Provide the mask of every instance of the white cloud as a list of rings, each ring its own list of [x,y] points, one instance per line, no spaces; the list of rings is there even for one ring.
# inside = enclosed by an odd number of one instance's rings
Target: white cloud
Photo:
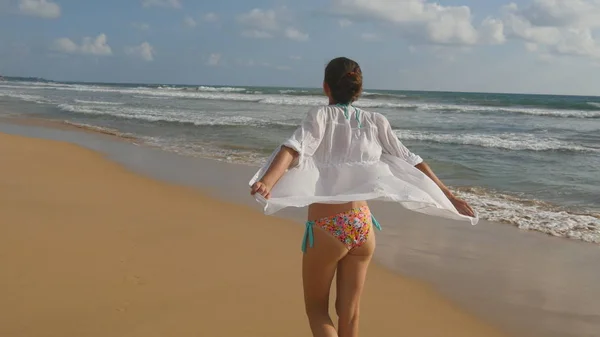
[[[480,43],[490,43],[486,34],[482,35],[474,25],[471,11],[468,6],[446,6],[423,0],[390,1],[386,0],[331,0],[336,15],[341,15],[346,19],[368,20],[378,22],[395,24],[398,28],[398,32],[413,40],[435,44],[466,45],[472,45]],[[492,38],[497,42],[497,35]]]
[[[218,15],[212,12],[210,12],[203,15],[203,21],[208,22],[215,22],[219,20],[219,19]]]
[[[146,31],[150,30],[150,25],[145,23],[139,23],[135,22],[131,24],[133,28],[134,28],[141,31]]]
[[[586,57],[594,59],[600,59],[600,44],[593,32],[600,27],[600,1],[594,0],[534,0],[529,5],[522,8],[513,3],[504,7],[503,18],[505,34],[509,38],[523,41],[528,51],[543,54],[551,54]],[[548,55],[543,57],[548,60]]]
[[[279,35],[295,41],[306,41],[309,39],[309,35],[289,25],[290,18],[285,8],[280,9],[277,11],[273,9],[268,9],[266,10],[255,8],[246,13],[240,14],[237,18],[237,22],[243,29],[241,33],[242,37],[255,38],[272,38]]]
[[[309,39],[309,35],[298,30],[292,27],[288,27],[285,31],[285,36],[289,39],[297,41],[308,41]]]
[[[509,5],[518,12],[518,14],[536,26],[569,27],[600,27],[600,1],[594,0],[533,0],[530,5],[520,10],[516,4]]]
[[[252,9],[250,12],[242,14],[237,17],[237,22],[245,28],[244,32],[255,32],[249,35],[245,36],[250,37],[253,35],[258,36],[262,36],[271,35],[267,32],[275,31],[279,29],[279,25],[275,11],[273,10]]]
[[[182,8],[181,2],[178,0],[142,0],[142,6],[147,8],[148,7],[159,7],[174,8],[178,8],[176,9]]]
[[[154,60],[155,49],[148,42],[144,42],[137,46],[125,47],[125,54],[134,57],[141,58],[141,59],[149,62]]]
[[[209,57],[207,64],[211,66],[217,66],[221,64],[222,59],[222,55],[218,53],[212,53]]]
[[[102,56],[107,56],[112,55],[112,51],[111,47],[107,43],[107,38],[105,34],[100,34],[94,40],[90,37],[84,37],[81,44],[79,45],[68,38],[60,38],[54,41],[53,49],[59,52],[70,54],[78,54]]]
[[[196,20],[189,16],[186,16],[183,21],[184,25],[189,28],[193,28],[197,26],[197,24]]]
[[[344,28],[349,26],[352,25],[352,21],[351,21],[347,19],[342,19],[338,21],[338,23],[340,26],[340,27]]]
[[[243,30],[241,34],[242,36],[247,38],[264,39],[272,38],[274,36],[273,35],[267,32],[258,30]]]
[[[79,50],[79,46],[73,42],[73,41],[68,38],[60,38],[56,40],[55,40],[54,44],[53,49],[64,53],[75,53]]]
[[[253,67],[257,65],[255,61],[251,59],[247,60],[237,59],[235,62],[237,66]]]
[[[44,18],[53,19],[60,17],[61,11],[60,6],[50,0],[19,0],[19,10],[22,14]]]
[[[238,66],[249,67],[258,67],[269,68],[281,71],[288,71],[292,69],[290,66],[284,65],[274,65],[268,62],[257,62],[251,59],[245,60],[239,59],[235,62]],[[293,59],[295,58],[293,57],[289,57]]]
[[[379,36],[375,34],[371,33],[362,33],[360,36],[361,39],[365,41],[374,42],[372,41],[377,41],[379,40]]]
[[[506,41],[506,37],[504,31],[504,25],[503,21],[489,17],[482,22],[479,34],[480,34],[480,40],[486,41],[491,44],[501,44]]]
[[[302,56],[297,55],[293,55],[289,57],[291,58],[289,59],[296,61],[302,60]]]

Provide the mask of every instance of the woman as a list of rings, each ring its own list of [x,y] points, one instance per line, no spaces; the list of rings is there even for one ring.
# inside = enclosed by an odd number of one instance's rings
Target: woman
[[[303,255],[302,272],[306,312],[314,337],[358,336],[359,305],[368,267],[375,248],[374,226],[380,230],[380,225],[371,214],[366,201],[377,199],[394,201],[411,210],[442,217],[467,220],[474,224],[478,221],[476,214],[466,202],[454,196],[419,156],[412,153],[398,140],[386,118],[382,114],[363,111],[351,105],[362,93],[362,71],[356,62],[347,58],[335,58],[326,66],[323,88],[329,100],[329,105],[311,109],[293,135],[274,151],[267,163],[258,171],[250,182],[251,194],[264,204],[266,214],[271,214],[283,208],[309,206],[306,230],[302,244]],[[336,275],[337,296],[335,305],[338,317],[338,331],[334,326],[328,312],[329,292],[334,275]]]

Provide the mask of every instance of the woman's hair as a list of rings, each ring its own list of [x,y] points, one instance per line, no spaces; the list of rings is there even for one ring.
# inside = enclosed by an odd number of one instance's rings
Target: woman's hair
[[[348,104],[357,100],[362,91],[363,79],[362,72],[358,63],[350,59],[343,57],[339,57],[330,61],[325,70],[325,81],[328,85],[331,91],[331,96],[337,103]]]

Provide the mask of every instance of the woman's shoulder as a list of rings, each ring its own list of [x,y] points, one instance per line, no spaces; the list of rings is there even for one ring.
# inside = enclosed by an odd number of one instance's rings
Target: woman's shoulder
[[[381,125],[381,124],[386,122],[387,118],[382,114],[378,112],[371,111],[362,109],[360,109],[361,113],[366,121],[372,123],[376,125]]]
[[[343,113],[343,108],[335,105],[316,105],[318,106],[313,106],[308,109],[306,116],[308,120],[325,122],[324,121],[330,118],[335,118],[338,114]],[[384,124],[387,122],[387,118],[383,114],[363,109],[359,107],[356,107],[362,117],[363,121],[374,124],[376,126]]]

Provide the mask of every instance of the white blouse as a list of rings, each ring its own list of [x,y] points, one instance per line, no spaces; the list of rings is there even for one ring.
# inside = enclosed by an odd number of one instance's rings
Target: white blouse
[[[473,218],[461,215],[433,180],[414,167],[423,161],[421,157],[413,153],[402,144],[393,131],[389,122],[382,114],[369,112],[350,106],[330,105],[312,108],[292,136],[281,145],[296,150],[299,155],[296,160],[271,190],[271,196],[267,201],[257,194],[257,201],[264,205],[264,214],[272,214],[286,207],[303,207],[315,203],[342,203],[364,200],[384,200],[396,202],[411,210],[440,217],[470,221],[474,226],[478,221],[477,215]],[[249,182],[251,186],[263,176],[279,151],[279,146]]]

